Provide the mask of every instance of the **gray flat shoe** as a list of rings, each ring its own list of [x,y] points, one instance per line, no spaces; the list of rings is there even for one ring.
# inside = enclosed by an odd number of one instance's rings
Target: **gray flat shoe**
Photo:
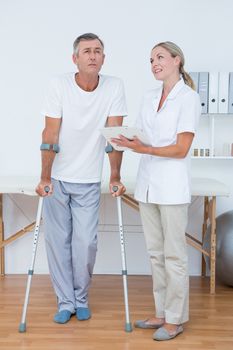
[[[160,327],[153,335],[153,339],[158,341],[169,340],[173,339],[174,338],[179,334],[183,332],[183,328],[182,325],[178,325],[176,331],[172,333],[169,333],[164,327]]]
[[[149,329],[157,329],[163,326],[163,323],[158,324],[154,324],[148,323],[149,319],[145,319],[147,320],[137,320],[134,324],[134,325],[136,328]]]

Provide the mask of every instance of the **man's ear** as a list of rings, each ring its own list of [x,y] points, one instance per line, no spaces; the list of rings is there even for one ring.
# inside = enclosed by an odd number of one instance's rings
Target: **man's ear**
[[[102,65],[104,64],[105,58],[105,54],[103,54],[103,58]]]
[[[77,65],[77,63],[78,59],[76,54],[73,54],[72,56],[72,60],[75,65]]]

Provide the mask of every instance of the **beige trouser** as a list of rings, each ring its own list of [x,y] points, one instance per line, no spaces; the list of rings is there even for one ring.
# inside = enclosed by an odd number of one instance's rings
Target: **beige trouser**
[[[165,318],[166,323],[181,324],[188,321],[189,316],[189,288],[188,265],[187,249],[186,245],[185,232],[187,224],[187,216],[188,204],[174,205],[161,205],[149,203],[145,203],[139,202],[142,222],[147,248],[150,258],[152,268],[153,290],[156,313],[156,317],[161,318]]]

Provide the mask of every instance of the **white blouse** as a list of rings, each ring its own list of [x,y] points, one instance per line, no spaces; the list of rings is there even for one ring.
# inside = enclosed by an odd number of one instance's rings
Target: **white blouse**
[[[137,124],[146,134],[152,146],[157,147],[167,146],[176,143],[177,134],[184,132],[188,132],[195,133],[201,113],[201,107],[199,95],[180,79],[173,88],[162,105],[161,109],[157,112],[162,93],[162,87],[149,91],[144,97],[140,113]],[[184,159],[161,157],[143,154],[139,166],[135,193],[135,197],[138,201],[152,203],[171,205],[189,203],[191,199],[190,188],[190,152]]]

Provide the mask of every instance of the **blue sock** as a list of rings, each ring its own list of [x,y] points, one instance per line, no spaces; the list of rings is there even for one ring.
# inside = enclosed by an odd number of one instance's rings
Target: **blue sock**
[[[91,318],[91,313],[89,308],[87,307],[77,307],[76,312],[76,316],[78,320],[86,320],[90,318]]]
[[[63,324],[69,321],[71,317],[72,313],[68,310],[61,310],[60,312],[56,313],[54,317],[54,321],[57,323]]]

